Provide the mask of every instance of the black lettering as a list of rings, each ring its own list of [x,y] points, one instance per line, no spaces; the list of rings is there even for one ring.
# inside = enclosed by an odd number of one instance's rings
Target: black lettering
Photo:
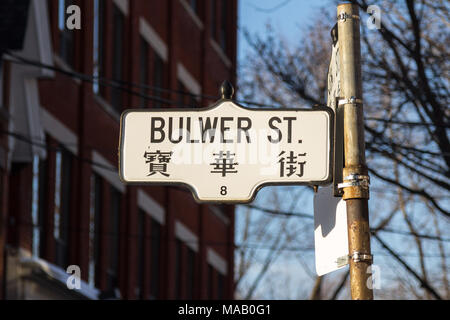
[[[296,117],[284,117],[283,120],[286,120],[288,123],[288,143],[291,143],[292,137],[292,121],[296,120]]]
[[[190,134],[191,128],[191,118],[187,118],[186,125],[186,131],[187,143],[197,143],[201,142],[198,140],[194,140],[190,139],[191,132]]]
[[[203,118],[199,118],[200,128],[202,136],[202,142],[205,143],[206,139],[206,137],[209,133],[210,139],[209,143],[213,143],[217,126],[218,118],[214,117],[213,123],[211,126],[211,118],[207,117],[205,122],[203,126]]]
[[[165,135],[163,128],[164,128],[165,124],[165,122],[163,118],[159,117],[152,117],[151,120],[151,137],[150,142],[153,143],[159,143],[163,141],[164,141]],[[160,137],[158,140],[155,136],[156,131],[160,133]],[[156,123],[158,120],[160,124],[161,125],[157,127],[156,124]]]
[[[178,138],[177,140],[172,138],[173,130],[173,118],[171,117],[170,116],[168,121],[169,123],[168,133],[169,141],[173,143],[180,143],[183,137],[182,133],[183,127],[183,119],[181,116],[179,119],[179,129]]]
[[[237,142],[240,143],[241,141],[241,133],[244,132],[245,132],[246,139],[249,144],[251,142],[250,137],[249,132],[248,132],[252,125],[251,119],[247,117],[239,117],[238,120],[238,126],[237,124],[238,132],[238,137]],[[242,122],[247,122],[247,126],[243,126]]]
[[[222,117],[221,120],[221,142],[224,143],[232,143],[233,141],[234,140],[225,139],[224,135],[225,133],[226,130],[227,132],[230,128],[231,127],[226,127],[225,124],[226,121],[231,121],[234,119],[231,117]]]
[[[280,123],[283,121],[279,118],[277,117],[273,117],[269,119],[269,127],[274,130],[278,132],[278,138],[276,139],[274,139],[270,136],[268,136],[268,138],[269,142],[274,143],[278,143],[280,142],[282,138],[282,134],[280,129],[276,127],[276,126],[272,123],[276,121],[276,122]]]

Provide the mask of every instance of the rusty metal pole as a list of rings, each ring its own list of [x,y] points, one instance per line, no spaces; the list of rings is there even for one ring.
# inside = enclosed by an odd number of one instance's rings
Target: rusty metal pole
[[[344,149],[345,165],[343,171],[343,182],[341,186],[344,191],[343,198],[346,202],[347,210],[350,275],[351,297],[355,300],[373,300],[372,286],[368,286],[368,280],[371,275],[368,269],[372,262],[368,210],[369,188],[369,179],[365,159],[365,150],[362,95],[360,36],[360,21],[358,5],[344,3],[337,6],[340,70],[341,96],[338,106],[344,108]]]

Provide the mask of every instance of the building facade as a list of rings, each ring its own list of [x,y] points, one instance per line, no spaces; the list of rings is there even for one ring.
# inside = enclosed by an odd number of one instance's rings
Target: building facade
[[[234,231],[234,206],[197,204],[187,189],[170,187],[128,186],[120,181],[117,172],[117,157],[120,113],[128,108],[191,107],[209,106],[213,102],[222,81],[228,79],[235,83],[236,57],[237,0],[30,0],[22,49],[4,53],[0,73],[0,124],[1,128],[0,143],[0,260],[1,298],[8,299],[115,299],[233,299]],[[75,286],[77,271],[81,277],[80,289]]]

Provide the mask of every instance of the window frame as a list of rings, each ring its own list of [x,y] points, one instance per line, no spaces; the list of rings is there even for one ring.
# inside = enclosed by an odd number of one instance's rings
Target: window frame
[[[66,268],[69,260],[69,241],[70,237],[69,232],[69,227],[71,215],[71,197],[73,174],[73,156],[68,150],[61,146],[60,146],[55,156],[56,160],[55,171],[55,194],[54,205],[55,203],[53,232],[55,243],[55,264],[63,268]]]
[[[94,77],[103,78],[105,74],[104,73],[104,63],[105,41],[104,36],[105,10],[105,0],[93,0],[93,58],[93,73]],[[98,79],[94,79],[93,86],[93,92],[98,95],[103,96],[105,95],[105,87],[101,85]]]
[[[181,240],[180,239],[176,239],[175,248],[175,293],[176,299],[181,299],[183,298],[182,285],[182,273],[183,251],[183,245]]]
[[[57,0],[57,26],[59,43],[58,50],[58,54],[64,62],[70,67],[74,68],[75,64],[75,34],[74,30],[70,30],[66,28],[67,15],[66,11],[69,6],[73,4],[73,0]]]
[[[164,88],[165,80],[164,73],[165,75],[165,63],[164,61],[154,49],[153,51],[153,67],[152,74],[153,72],[152,84],[154,88],[153,93],[154,96],[162,99],[163,97],[162,89]],[[163,104],[157,101],[153,101],[155,102],[153,103],[154,107],[161,107],[162,105]]]
[[[160,299],[160,286],[161,264],[161,248],[162,240],[161,242],[162,230],[162,226],[159,222],[154,219],[150,219],[151,223],[151,255],[150,278],[150,299]]]
[[[140,299],[145,299],[145,271],[146,267],[145,258],[145,253],[146,231],[146,212],[139,208],[138,211],[138,226],[137,243],[138,241],[137,248],[138,253],[137,270],[137,291],[138,289],[137,297]]]
[[[227,16],[228,12],[227,11],[228,7],[227,2],[226,0],[221,0],[220,7],[221,5],[220,12],[220,21],[219,30],[218,41],[219,45],[225,54],[227,54],[228,46],[228,28]]]
[[[186,262],[187,267],[186,274],[187,278],[186,285],[186,298],[191,300],[194,299],[195,293],[196,268],[196,252],[190,248],[188,246],[187,251],[187,264]]]
[[[112,35],[113,33],[112,50],[112,77],[111,77],[113,81],[119,83],[123,81],[124,73],[124,55],[125,31],[126,17],[117,5],[113,4],[113,28]],[[123,108],[124,102],[123,104],[124,96],[122,88],[111,87],[111,105],[114,110],[120,114]]]
[[[88,282],[91,287],[99,287],[99,271],[100,267],[99,262],[100,262],[101,238],[100,232],[101,228],[101,221],[103,206],[103,179],[97,174],[92,172],[91,179],[91,202],[89,220],[89,260],[88,265],[89,271],[88,278]]]
[[[109,290],[119,289],[119,265],[120,259],[119,255],[120,243],[120,222],[121,214],[122,196],[121,192],[114,187],[115,186],[110,185],[110,201],[109,224],[108,228],[109,232],[108,239],[109,237],[108,246],[109,251],[108,254],[108,261],[106,273],[107,273],[107,286]]]

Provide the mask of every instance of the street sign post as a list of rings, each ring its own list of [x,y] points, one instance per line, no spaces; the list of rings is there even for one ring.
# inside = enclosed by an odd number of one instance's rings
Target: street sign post
[[[333,112],[328,108],[302,109],[247,109],[228,99],[222,99],[212,107],[201,109],[188,109],[126,110],[121,117],[121,127],[119,151],[119,170],[122,181],[133,184],[176,184],[189,186],[198,202],[227,202],[244,203],[252,200],[258,189],[265,185],[277,185],[298,184],[319,185],[330,184],[332,177],[332,156]]]

